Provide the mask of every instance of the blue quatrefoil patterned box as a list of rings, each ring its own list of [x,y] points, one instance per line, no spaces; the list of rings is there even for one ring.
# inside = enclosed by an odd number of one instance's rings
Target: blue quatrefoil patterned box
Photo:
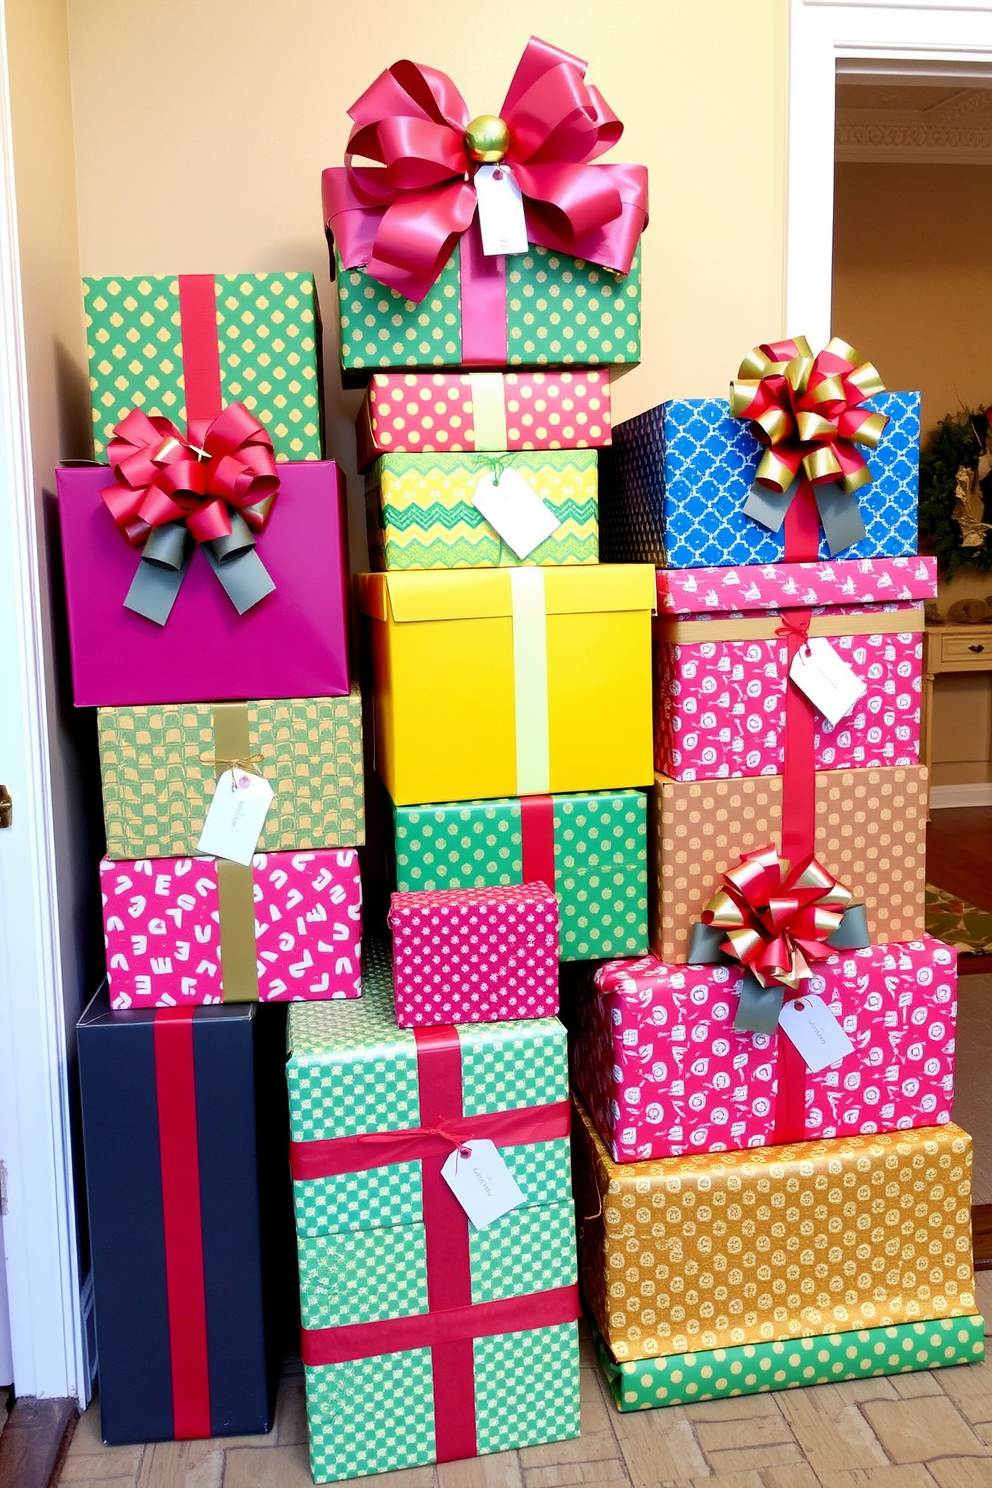
[[[600,469],[600,556],[602,562],[652,562],[658,567],[686,568],[769,564],[784,560],[783,531],[771,532],[742,513],[762,451],[745,420],[730,418],[725,399],[686,399],[667,402],[614,427],[612,449],[603,450]],[[847,559],[904,556],[917,553],[917,514],[921,395],[917,392],[887,392],[867,401],[867,406],[890,417],[877,449],[867,454],[874,481],[857,493],[867,537],[834,556]],[[831,557],[822,533],[819,558]]]

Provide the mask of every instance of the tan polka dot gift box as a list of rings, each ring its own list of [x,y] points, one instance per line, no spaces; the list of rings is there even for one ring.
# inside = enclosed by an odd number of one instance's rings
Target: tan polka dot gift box
[[[871,943],[919,941],[924,933],[925,837],[927,802],[927,770],[920,766],[817,772],[815,856],[854,893],[854,903],[865,904]],[[769,775],[700,782],[679,782],[658,775],[649,798],[649,888],[652,949],[664,963],[686,963],[689,934],[719,885],[722,873],[739,862],[743,854],[774,842],[780,848],[782,776]]]
[[[953,1124],[917,1130],[823,1140],[733,1154],[715,1153],[620,1165],[613,1162],[584,1109],[575,1102],[573,1177],[578,1202],[580,1266],[586,1302],[615,1360],[643,1358],[969,1315],[976,1311],[971,1241],[971,1138]]]

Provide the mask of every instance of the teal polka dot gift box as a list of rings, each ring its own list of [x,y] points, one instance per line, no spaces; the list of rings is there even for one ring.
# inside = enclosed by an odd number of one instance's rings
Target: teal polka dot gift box
[[[495,887],[543,880],[555,889],[559,903],[560,959],[567,961],[644,955],[647,945],[646,797],[642,791],[622,790],[393,807],[396,886],[402,892]]]
[[[135,407],[150,417],[163,416],[181,429],[201,414],[211,418],[231,403],[242,402],[270,436],[277,461],[316,461],[324,458],[321,419],[319,323],[313,276],[305,271],[87,278],[83,280],[95,453],[103,461],[115,427]]]
[[[573,1438],[579,1431],[576,1251],[570,1172],[566,1031],[555,1018],[410,1029],[396,1028],[389,953],[374,940],[364,945],[363,996],[348,1007],[297,1003],[289,1011],[287,1071],[311,1470],[318,1484]],[[444,1175],[453,1164],[477,1162],[490,1141],[519,1191],[519,1201],[489,1222],[470,1220]]]
[[[647,172],[643,166],[599,161],[619,139],[624,127],[597,89],[585,83],[586,62],[532,36],[525,48],[498,114],[473,115],[452,80],[436,69],[406,60],[393,63],[348,109],[353,122],[343,165],[329,168],[321,175],[324,217],[338,290],[341,362],[348,382],[365,381],[370,370],[387,367],[551,367],[629,364],[640,358],[640,236],[647,223]]]

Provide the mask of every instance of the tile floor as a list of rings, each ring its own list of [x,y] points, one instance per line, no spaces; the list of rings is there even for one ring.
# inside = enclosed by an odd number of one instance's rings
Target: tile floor
[[[906,1488],[992,1488],[992,1359],[981,1365],[817,1387],[625,1415],[615,1412],[586,1339],[584,1345],[582,1436],[578,1440],[355,1481],[355,1488],[605,1488]],[[60,1482],[99,1488],[309,1488],[302,1373],[290,1364],[281,1382],[275,1429],[268,1437],[110,1448],[100,1445],[97,1403],[80,1420]],[[992,1271],[979,1274],[979,1304],[992,1330]]]

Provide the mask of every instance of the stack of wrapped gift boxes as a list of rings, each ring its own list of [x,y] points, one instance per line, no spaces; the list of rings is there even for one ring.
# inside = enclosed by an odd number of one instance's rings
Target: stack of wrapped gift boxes
[[[369,380],[358,423],[359,461],[366,474],[372,568],[356,582],[372,663],[376,770],[391,800],[397,885],[389,913],[392,947],[366,945],[365,993],[360,1004],[291,1008],[288,1070],[311,1467],[322,1482],[567,1438],[578,1433],[577,1289],[565,1028],[558,1021],[558,961],[647,951],[645,789],[651,782],[651,568],[598,564],[598,450],[610,440],[609,364],[639,356],[637,245],[647,199],[642,169],[588,164],[619,132],[577,59],[532,40],[498,118],[471,120],[449,78],[398,62],[354,104],[351,151],[379,163],[325,171],[323,193],[337,276],[344,376]],[[528,205],[523,244],[489,243],[484,193],[516,180]],[[586,204],[585,237],[556,219],[561,248],[540,212],[566,181]],[[393,157],[412,138],[430,143],[430,162]],[[397,184],[406,176],[418,186],[411,203]],[[449,235],[453,209],[465,231]]]
[[[602,1362],[622,1411],[981,1359],[984,1327],[975,1305],[970,1229],[970,1138],[951,1123],[956,976],[955,952],[924,934],[925,772],[918,763],[923,601],[935,592],[935,561],[915,556],[919,396],[884,392],[873,367],[836,339],[815,359],[804,341],[762,345],[745,360],[727,406],[707,399],[668,403],[617,428],[604,493],[604,546],[612,558],[657,563],[655,766],[650,832],[652,956],[600,965],[584,990],[572,1074],[580,1095],[575,1150],[582,1276]]]
[[[108,1443],[236,1434],[270,1429],[273,1363],[265,1294],[278,1289],[278,1214],[285,1170],[279,1106],[284,1038],[277,1013],[259,1004],[360,995],[361,895],[357,847],[365,838],[360,697],[348,682],[345,496],[339,469],[323,459],[314,281],[304,273],[88,279],[85,286],[96,452],[102,463],[58,472],[75,701],[97,706],[107,850],[101,869],[108,980],[80,1019],[79,1049],[103,1432]]]

